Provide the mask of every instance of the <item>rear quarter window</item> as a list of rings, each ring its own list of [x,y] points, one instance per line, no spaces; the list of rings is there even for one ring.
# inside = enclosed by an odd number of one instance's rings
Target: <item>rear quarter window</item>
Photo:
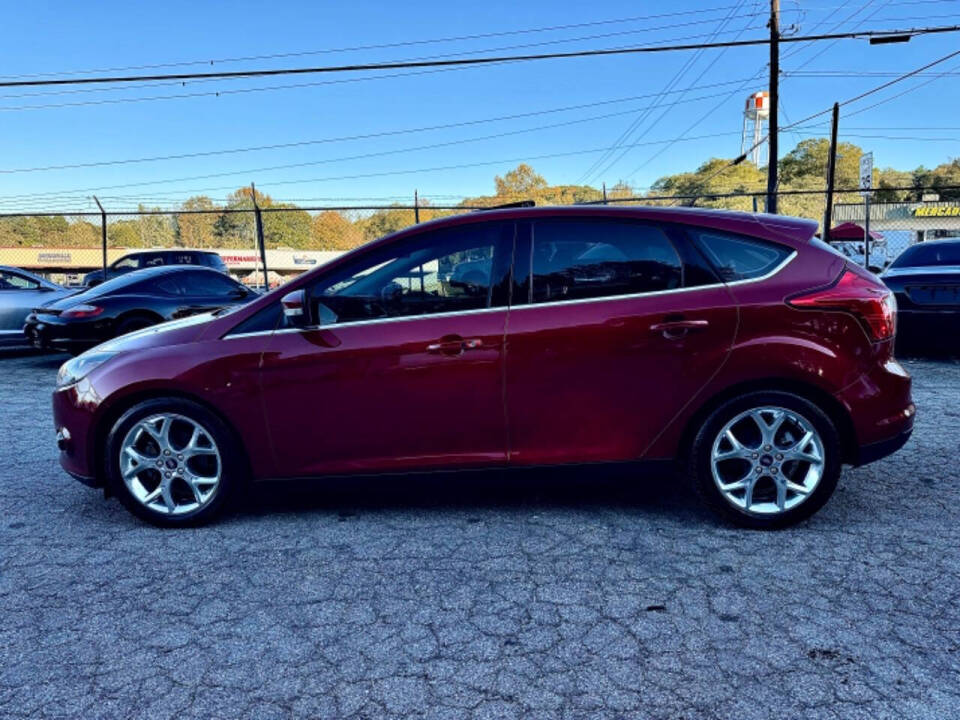
[[[759,278],[779,267],[792,252],[791,248],[753,238],[707,229],[696,229],[692,233],[698,246],[723,280],[727,282]]]

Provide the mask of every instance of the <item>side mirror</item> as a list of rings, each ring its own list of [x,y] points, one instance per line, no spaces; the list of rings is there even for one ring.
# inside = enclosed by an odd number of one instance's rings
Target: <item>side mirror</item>
[[[305,290],[301,289],[292,291],[283,296],[281,300],[284,316],[291,325],[297,327],[304,327],[307,323],[307,309],[306,294]]]

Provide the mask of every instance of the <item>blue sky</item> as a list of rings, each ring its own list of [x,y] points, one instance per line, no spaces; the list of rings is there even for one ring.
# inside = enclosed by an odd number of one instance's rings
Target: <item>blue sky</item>
[[[765,89],[767,48],[750,48],[519,63],[432,72],[388,72],[196,82],[93,91],[93,87],[0,89],[0,209],[85,209],[94,191],[113,209],[145,203],[168,207],[201,190],[216,199],[251,181],[276,198],[309,201],[409,198],[415,189],[436,202],[493,191],[493,178],[526,159],[552,183],[627,181],[643,188],[662,175],[691,169],[710,156],[733,157],[739,152],[743,105],[748,92]],[[734,0],[660,3],[612,0],[594,4],[532,1],[522,2],[448,3],[292,2],[18,3],[16,13],[6,15],[0,66],[5,76],[161,65],[147,70],[115,70],[115,74],[282,67],[383,61],[489,51],[500,54],[758,37],[764,34],[766,3]],[[937,67],[954,75],[913,79],[844,109],[840,136],[873,151],[877,166],[933,166],[960,155],[960,57]],[[870,46],[864,40],[783,46],[781,123],[792,122],[889,79],[957,49],[960,34],[919,37],[904,45]],[[811,33],[960,23],[960,0],[903,0],[784,2],[784,32]],[[294,147],[92,167],[26,172],[15,170],[306,142]],[[784,153],[809,133],[826,135],[825,125],[782,135]],[[625,147],[595,166],[604,154],[589,151],[612,146],[639,119]],[[430,42],[441,38],[494,33],[488,37]],[[309,54],[238,61],[229,59],[295,53]],[[419,132],[397,132],[440,125],[460,125]],[[565,25],[580,26],[537,32],[524,31]],[[887,97],[890,101],[846,117]],[[360,135],[379,137],[316,142]]]

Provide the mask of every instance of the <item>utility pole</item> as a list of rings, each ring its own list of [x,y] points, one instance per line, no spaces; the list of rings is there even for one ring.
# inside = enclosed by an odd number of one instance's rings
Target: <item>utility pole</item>
[[[415,188],[414,197],[414,212],[415,224],[419,224],[420,220],[419,209],[418,192]]]
[[[835,170],[837,154],[838,123],[839,117],[839,103],[834,103],[832,114],[832,121],[831,136],[827,172],[827,187],[825,211],[822,227],[822,238],[825,242],[829,242],[832,219],[832,211],[835,181]]]
[[[769,91],[770,101],[767,194],[767,203],[766,212],[775,214],[777,210],[778,146],[779,62],[779,41],[780,37],[779,26],[779,0],[771,0],[771,11],[769,24],[770,32],[770,72]]]

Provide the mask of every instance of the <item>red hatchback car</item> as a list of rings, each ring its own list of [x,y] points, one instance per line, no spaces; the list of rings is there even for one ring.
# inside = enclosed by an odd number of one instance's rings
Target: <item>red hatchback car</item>
[[[908,375],[893,357],[896,308],[892,295],[879,280],[812,238],[817,224],[801,219],[693,209],[581,207],[487,210],[418,225],[355,250],[240,308],[159,325],[98,346],[62,366],[52,401],[62,465],[71,474],[118,497],[137,516],[163,526],[205,522],[251,481],[356,474],[643,461],[678,461],[699,495],[713,509],[738,524],[759,528],[787,526],[816,512],[835,490],[842,464],[860,465],[890,454],[907,442],[915,419]]]

